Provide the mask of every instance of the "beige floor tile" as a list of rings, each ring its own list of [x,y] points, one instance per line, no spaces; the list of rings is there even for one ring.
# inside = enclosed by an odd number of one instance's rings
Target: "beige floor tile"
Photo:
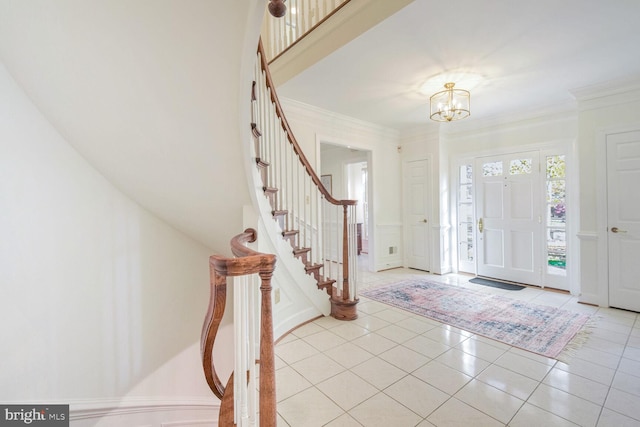
[[[292,427],[287,423],[286,423],[282,417],[278,414],[277,417],[277,426],[280,427]]]
[[[403,346],[397,346],[379,355],[380,358],[403,370],[408,373],[412,372],[432,360],[427,357]]]
[[[510,347],[509,352],[535,361],[548,366],[554,366],[557,362],[556,360],[525,350],[515,347]]]
[[[640,348],[633,347],[627,346],[624,352],[623,353],[623,357],[633,360],[638,361],[640,361]]]
[[[348,414],[343,414],[343,415],[325,425],[325,427],[360,427],[363,426],[359,423]]]
[[[278,412],[287,424],[293,427],[320,427],[336,419],[345,413],[344,411],[317,389],[312,387],[301,392],[283,401],[278,404]]]
[[[568,372],[555,368],[553,368],[545,378],[543,383],[587,400],[601,406],[603,405],[609,390],[608,386]]]
[[[439,328],[435,328],[421,335],[423,336],[453,348],[470,337],[465,336],[455,331],[453,331],[445,327],[441,327]]]
[[[423,317],[414,315],[400,321],[395,324],[416,334],[422,334],[441,325],[436,322],[431,320]]]
[[[347,342],[345,339],[335,334],[329,330],[323,329],[321,331],[306,336],[301,339],[318,350],[323,352],[336,347],[343,344]]]
[[[495,364],[511,370],[522,375],[524,375],[537,381],[541,381],[553,367],[545,364],[509,351],[504,354],[494,362]]]
[[[376,332],[372,332],[355,339],[351,342],[356,345],[375,355],[379,354],[392,348],[398,345],[397,343],[384,337],[380,335]]]
[[[441,355],[452,348],[449,346],[433,340],[424,336],[420,335],[407,341],[402,344],[404,346],[420,353],[432,359],[433,359]]]
[[[604,408],[601,414],[598,422],[597,427],[640,427],[640,421],[631,418],[608,409]]]
[[[382,390],[401,379],[403,377],[407,375],[404,371],[381,359],[377,358],[372,358],[351,369],[351,371],[380,390]]]
[[[400,344],[409,340],[413,338],[419,334],[415,333],[397,325],[390,325],[376,331],[377,334],[382,336],[388,339]],[[399,322],[403,323],[404,321]]]
[[[490,365],[490,363],[486,361],[454,348],[448,351],[435,359],[437,361],[452,368],[464,373],[465,374],[474,377],[477,375]]]
[[[477,376],[478,380],[501,390],[523,400],[528,399],[538,385],[539,382],[520,374],[496,365],[491,365]]]
[[[301,339],[297,339],[275,347],[275,354],[287,364],[291,364],[303,359],[310,357],[319,353],[319,351]]]
[[[387,427],[391,426],[398,427],[411,427],[415,426],[421,421],[421,417],[385,394],[379,393],[356,407],[349,412],[351,416],[364,426],[371,427]]]
[[[569,363],[559,362],[554,367],[592,380],[608,386],[612,381],[616,371],[613,369],[598,365],[591,362],[580,359],[573,358]]]
[[[591,362],[612,369],[616,369],[619,363],[621,357],[618,355],[598,350],[588,347],[584,346],[573,353],[572,357],[577,358]]]
[[[313,384],[316,384],[344,371],[344,367],[324,354],[317,354],[317,355],[307,358],[290,365],[293,369],[301,375],[308,381]]]
[[[368,314],[372,314],[381,311],[386,310],[390,307],[387,305],[376,301],[370,300],[363,300],[357,307],[358,311],[364,313]]]
[[[472,377],[452,368],[449,367],[437,361],[432,361],[413,372],[412,375],[443,391],[449,395],[453,395],[472,379]]]
[[[535,427],[539,426],[550,427],[576,427],[577,425],[563,418],[546,411],[542,409],[527,403],[525,403],[521,410],[515,415],[509,424],[509,427]]]
[[[474,379],[457,392],[454,397],[463,402],[504,423],[508,423],[525,402],[505,392],[480,381]]]
[[[299,338],[318,333],[323,331],[326,329],[313,322],[311,322],[293,330],[291,334]]]
[[[629,359],[623,357],[620,362],[620,364],[617,371],[631,374],[637,377],[640,377],[640,362]]]
[[[601,406],[558,389],[542,384],[535,391],[527,402],[584,427],[590,427],[596,425],[601,408]]]
[[[317,385],[320,390],[337,404],[345,410],[349,410],[378,393],[378,389],[351,372],[346,371],[331,378]]]
[[[390,396],[422,417],[426,417],[429,415],[442,404],[450,398],[449,395],[413,376],[407,376],[384,390],[384,393]]]
[[[591,335],[588,338],[584,345],[584,346],[592,349],[614,354],[621,357],[625,349],[624,343],[617,343],[607,340],[601,338],[595,337]]]
[[[376,331],[391,324],[389,322],[378,317],[371,315],[358,315],[360,316],[351,323],[353,323],[362,327],[370,331]]]
[[[375,356],[362,348],[351,343],[347,343],[327,351],[324,353],[329,357],[343,366],[349,369],[366,361]]]
[[[437,427],[460,427],[464,426],[483,427],[504,427],[504,424],[484,413],[454,398],[446,402],[426,419]]]
[[[411,313],[395,308],[391,308],[374,313],[373,316],[378,317],[391,323],[399,322],[409,317]]]
[[[349,323],[342,322],[342,324],[338,326],[331,329],[330,331],[348,341],[351,341],[361,336],[368,334],[370,331],[361,326],[349,322]]]
[[[312,384],[292,368],[288,366],[281,369],[276,372],[276,394],[278,402],[286,399],[312,386]]]
[[[482,341],[480,341],[474,337],[464,341],[457,345],[455,348],[489,362],[493,362],[508,350],[507,349],[494,346]]]
[[[607,408],[636,420],[640,420],[640,397],[636,395],[612,388],[608,395],[604,406]]]

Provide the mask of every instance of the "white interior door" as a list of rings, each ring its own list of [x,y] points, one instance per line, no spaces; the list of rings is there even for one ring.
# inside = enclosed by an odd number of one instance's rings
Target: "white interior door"
[[[538,151],[488,157],[476,159],[475,173],[476,191],[476,237],[478,254],[477,275],[540,286],[542,270],[541,266],[542,248],[541,188],[539,158]]]
[[[640,174],[640,131],[607,135],[607,150],[608,234],[609,296],[609,305],[616,307],[640,312]]]
[[[430,196],[429,185],[429,164],[428,160],[406,162],[404,173],[406,209],[405,223],[406,237],[406,248],[408,267],[428,271],[430,270],[429,237],[429,218],[428,213]]]

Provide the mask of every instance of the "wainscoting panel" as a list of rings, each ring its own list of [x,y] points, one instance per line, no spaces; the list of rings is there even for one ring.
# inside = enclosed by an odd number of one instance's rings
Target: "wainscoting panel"
[[[403,224],[392,223],[390,224],[376,224],[375,244],[378,255],[375,267],[376,271],[399,267],[403,267],[403,240],[402,236],[403,230]]]

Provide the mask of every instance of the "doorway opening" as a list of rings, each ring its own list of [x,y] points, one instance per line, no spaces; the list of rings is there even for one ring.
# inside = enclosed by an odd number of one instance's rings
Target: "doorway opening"
[[[320,142],[320,169],[323,179],[331,182],[331,195],[338,199],[346,199],[357,200],[356,211],[356,219],[358,235],[357,240],[357,252],[359,256],[359,263],[372,271],[373,256],[369,256],[373,251],[372,218],[372,189],[370,183],[370,151],[357,149],[347,146]]]

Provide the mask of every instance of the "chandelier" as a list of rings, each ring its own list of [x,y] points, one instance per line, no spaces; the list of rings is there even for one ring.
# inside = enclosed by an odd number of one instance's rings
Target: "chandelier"
[[[436,93],[430,97],[430,118],[435,121],[448,122],[465,118],[470,115],[470,92],[462,89],[454,89],[455,83],[450,82],[445,84],[445,90]]]

